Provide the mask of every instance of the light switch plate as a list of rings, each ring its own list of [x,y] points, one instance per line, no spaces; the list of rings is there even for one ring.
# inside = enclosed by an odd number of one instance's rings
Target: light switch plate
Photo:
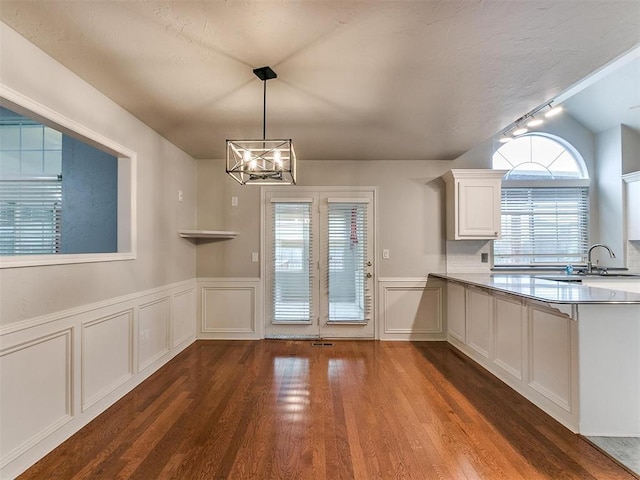
[[[390,257],[390,253],[389,249],[383,249],[382,254],[382,258],[385,259],[389,259]]]
[[[232,196],[231,199],[231,206],[234,206],[232,207],[238,206],[238,197],[236,196]]]
[[[183,201],[183,192],[182,190],[178,190],[178,201],[181,202]]]

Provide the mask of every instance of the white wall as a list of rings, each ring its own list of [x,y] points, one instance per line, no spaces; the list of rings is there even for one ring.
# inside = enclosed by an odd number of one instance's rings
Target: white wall
[[[592,236],[591,243],[602,243],[608,245],[617,256],[612,260],[606,250],[598,248],[593,251],[592,258],[594,265],[598,260],[600,265],[622,267],[625,262],[625,243],[623,239],[625,222],[623,220],[624,211],[623,200],[622,160],[621,127],[618,126],[596,135],[596,152],[597,158],[595,180],[595,186],[598,192],[598,200],[597,209],[599,220],[599,229],[596,236]]]
[[[441,272],[445,270],[444,211],[444,183],[440,177],[454,165],[448,161],[320,161],[301,159],[298,164],[298,186],[377,186],[377,297],[378,312],[376,329],[378,338],[402,340],[445,339],[445,328],[440,300],[443,294],[441,283],[426,279],[429,272]],[[228,230],[240,232],[234,240],[199,243],[197,255],[197,271],[199,291],[199,311],[204,313],[197,331],[200,338],[260,338],[263,319],[259,303],[255,304],[258,293],[264,287],[260,278],[260,263],[251,263],[251,252],[260,252],[260,187],[240,186],[226,174],[224,162],[220,160],[198,160],[198,228]],[[222,300],[220,291],[246,300],[226,304]],[[382,259],[382,248],[390,251],[390,259]],[[231,207],[232,196],[238,197],[238,206]]]
[[[0,269],[0,471],[0,478],[13,478],[120,398],[188,345],[194,341],[196,320],[195,244],[177,236],[178,228],[194,228],[196,217],[196,161],[133,117],[109,99],[0,22],[0,84],[9,88],[137,154],[137,256],[135,260]],[[177,202],[178,189],[184,191],[184,202]]]
[[[298,164],[299,173],[298,184],[304,186],[378,186],[378,229],[379,233],[378,272],[381,277],[420,277],[436,271],[444,272],[444,184],[439,177],[454,166],[450,161],[320,161],[301,159]],[[201,243],[198,248],[197,277],[259,277],[259,263],[251,263],[251,252],[258,252],[260,247],[260,188],[253,186],[240,186],[225,173],[224,161],[219,160],[199,160],[198,165],[198,228],[237,230],[240,235],[232,241]],[[381,259],[381,249],[390,249],[390,259]],[[231,196],[238,196],[238,207],[231,207]]]
[[[192,228],[195,223],[196,161],[150,129],[80,78],[55,61],[4,24],[0,24],[0,82],[9,87],[125,147],[137,153],[137,178],[138,258],[134,261],[125,261],[90,264],[4,269],[0,271],[0,326],[56,311],[193,278],[195,273],[195,245],[177,236],[176,231],[180,228]],[[177,203],[177,189],[185,191],[184,202]]]

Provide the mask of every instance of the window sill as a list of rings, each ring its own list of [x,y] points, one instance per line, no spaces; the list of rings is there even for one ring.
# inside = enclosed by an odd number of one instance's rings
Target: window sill
[[[42,255],[32,255],[0,256],[0,269],[11,268],[29,267],[55,265],[86,263],[108,262],[115,261],[133,260],[137,259],[135,253],[129,252],[123,252],[121,253],[103,253],[81,254]]]

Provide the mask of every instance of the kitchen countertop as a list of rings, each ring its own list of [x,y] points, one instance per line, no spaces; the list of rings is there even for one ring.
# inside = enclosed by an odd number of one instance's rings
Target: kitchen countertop
[[[543,279],[531,275],[509,274],[498,273],[494,274],[459,273],[429,273],[430,277],[445,279],[489,289],[543,302],[555,304],[640,304],[640,294],[631,292],[591,287],[573,282],[565,282]]]

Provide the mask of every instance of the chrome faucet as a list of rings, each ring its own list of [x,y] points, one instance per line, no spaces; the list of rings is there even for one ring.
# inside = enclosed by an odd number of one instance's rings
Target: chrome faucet
[[[597,247],[601,247],[606,249],[609,253],[611,258],[616,258],[616,257],[613,251],[607,246],[603,244],[594,244],[589,248],[588,252],[587,273],[593,273],[593,267],[591,258],[592,250],[596,248]]]

